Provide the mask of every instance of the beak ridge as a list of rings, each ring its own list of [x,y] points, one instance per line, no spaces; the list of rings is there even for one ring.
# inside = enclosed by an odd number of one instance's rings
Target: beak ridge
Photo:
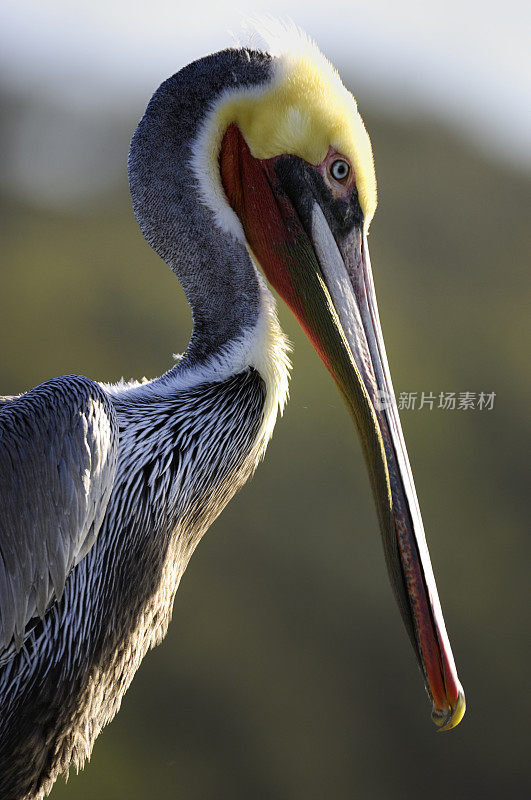
[[[372,481],[390,578],[401,613],[417,656],[433,706],[432,718],[439,730],[448,730],[459,723],[465,712],[464,692],[459,682],[445,626],[425,537],[420,510],[394,395],[379,318],[366,237],[355,228],[347,242],[337,245],[319,203],[315,202],[312,211],[312,243],[333,305],[337,313],[353,361],[364,385],[374,425],[381,445],[379,449],[363,446],[372,478],[374,474],[374,462],[382,459],[386,486],[380,481]],[[359,426],[367,425],[369,417],[356,414],[355,419],[363,444],[366,432]],[[345,387],[340,385],[341,377],[332,370],[332,374],[345,396]]]

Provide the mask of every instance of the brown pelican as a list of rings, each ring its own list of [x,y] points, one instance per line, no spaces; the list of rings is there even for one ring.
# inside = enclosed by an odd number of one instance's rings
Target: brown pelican
[[[163,376],[146,383],[102,385],[80,376],[63,376],[0,402],[0,796],[2,800],[43,799],[60,773],[83,765],[100,730],[113,718],[145,653],[165,636],[178,583],[200,538],[261,460],[288,392],[287,344],[278,324],[270,283],[290,306],[333,377],[356,424],[370,476],[391,582],[433,706],[432,716],[440,731],[455,727],[464,715],[465,703],[443,621],[401,427],[393,394],[376,304],[366,236],[377,202],[371,145],[354,100],[331,65],[305,36],[288,30],[257,49],[233,48],[199,59],[165,81],[154,94],[131,142],[129,172],[134,209],[146,239],[180,279],[193,312],[193,335],[184,356]]]

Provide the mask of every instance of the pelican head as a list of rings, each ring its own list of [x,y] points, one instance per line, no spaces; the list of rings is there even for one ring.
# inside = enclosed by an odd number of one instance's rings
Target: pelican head
[[[374,495],[390,580],[432,702],[432,718],[440,731],[457,726],[465,711],[465,701],[445,627],[424,534],[423,525],[394,395],[378,313],[366,235],[377,205],[376,184],[371,143],[353,97],[340,80],[339,75],[311,41],[295,31],[283,29],[258,50],[245,50],[250,81],[233,80],[214,97],[194,142],[191,163],[203,203],[211,209],[218,227],[244,246],[267,279],[292,310],[337,385],[358,430]]]

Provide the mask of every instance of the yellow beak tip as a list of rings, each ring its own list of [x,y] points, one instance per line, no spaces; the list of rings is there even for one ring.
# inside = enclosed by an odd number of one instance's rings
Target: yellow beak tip
[[[437,727],[438,731],[446,731],[456,727],[461,722],[466,710],[466,702],[464,692],[461,687],[459,691],[457,700],[453,705],[446,709],[442,710],[434,706],[432,713],[432,717],[433,721]]]

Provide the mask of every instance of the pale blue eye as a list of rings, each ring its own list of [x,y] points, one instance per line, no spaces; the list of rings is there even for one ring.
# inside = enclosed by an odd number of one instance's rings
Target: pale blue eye
[[[350,169],[350,165],[345,160],[341,159],[337,159],[330,165],[330,173],[333,178],[338,181],[345,180],[349,173]]]

